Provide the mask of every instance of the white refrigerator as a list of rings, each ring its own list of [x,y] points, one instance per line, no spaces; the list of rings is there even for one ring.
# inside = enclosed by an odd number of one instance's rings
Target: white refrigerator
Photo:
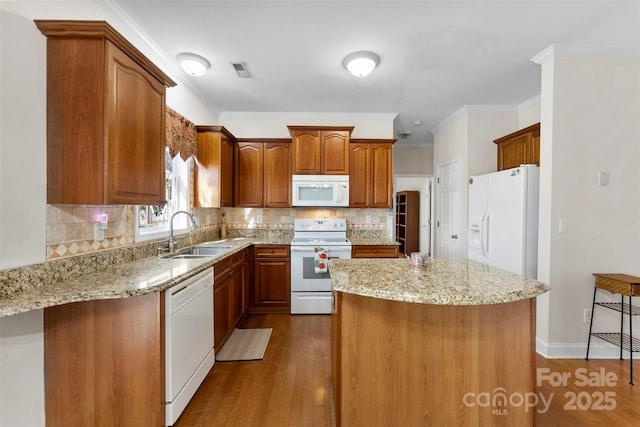
[[[469,184],[468,222],[469,227],[468,242],[468,258],[530,278],[537,278],[538,220],[539,167],[533,165],[523,165],[518,167],[484,175],[470,177]]]

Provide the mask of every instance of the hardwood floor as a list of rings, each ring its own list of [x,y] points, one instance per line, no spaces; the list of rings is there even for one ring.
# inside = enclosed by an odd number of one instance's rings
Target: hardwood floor
[[[244,362],[217,362],[175,426],[181,427],[202,426],[256,427],[305,426],[330,427],[332,423],[329,382],[330,372],[330,316],[318,315],[252,314],[243,322],[242,327],[273,327],[273,332],[263,360]],[[634,362],[635,386],[629,385],[629,361],[609,360],[558,359],[550,360],[537,356],[537,367],[541,375],[547,373],[536,392],[550,405],[538,404],[537,427],[622,426],[640,426],[640,362]],[[580,384],[584,378],[594,381],[608,380],[610,385]],[[561,375],[567,376],[566,385],[552,384]]]
[[[329,385],[330,375],[330,315],[252,314],[243,322],[242,327],[272,327],[273,331],[262,361],[229,362],[216,362],[212,370],[176,424],[180,427],[203,426],[235,426],[242,427],[265,426],[311,426],[326,427],[332,425]]]

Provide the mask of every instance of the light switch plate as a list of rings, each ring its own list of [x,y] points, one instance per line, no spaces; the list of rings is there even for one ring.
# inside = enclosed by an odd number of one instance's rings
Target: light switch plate
[[[559,232],[562,233],[567,233],[568,231],[568,221],[565,219],[560,219],[559,224]]]

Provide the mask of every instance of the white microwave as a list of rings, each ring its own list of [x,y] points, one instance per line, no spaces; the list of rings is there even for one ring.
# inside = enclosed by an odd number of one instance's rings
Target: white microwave
[[[349,175],[292,175],[292,206],[296,207],[349,207]]]

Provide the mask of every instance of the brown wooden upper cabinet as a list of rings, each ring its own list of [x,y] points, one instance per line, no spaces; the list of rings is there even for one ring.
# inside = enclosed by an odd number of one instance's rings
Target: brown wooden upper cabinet
[[[235,207],[255,207],[286,208],[291,207],[291,160],[290,156],[291,142],[287,140],[273,139],[269,142],[251,142],[242,139],[238,139],[235,152]]]
[[[105,21],[66,21],[36,20],[35,24],[47,38],[47,203],[52,204],[159,204],[165,202],[165,91],[175,83],[110,26]]]
[[[395,140],[360,140],[350,144],[350,199],[349,208],[384,208],[388,209],[392,207],[392,146]]]
[[[197,160],[195,164],[195,206],[209,208],[229,207],[233,206],[233,159],[235,138],[228,130],[221,126],[196,126],[198,146]]]
[[[517,167],[523,164],[535,164],[539,166],[540,162],[540,123],[538,123],[510,134],[493,141],[497,144],[497,170],[502,170]]]
[[[349,147],[350,137],[353,127],[325,127],[303,126],[288,126],[292,136],[292,174],[311,174],[344,175],[349,174]]]

